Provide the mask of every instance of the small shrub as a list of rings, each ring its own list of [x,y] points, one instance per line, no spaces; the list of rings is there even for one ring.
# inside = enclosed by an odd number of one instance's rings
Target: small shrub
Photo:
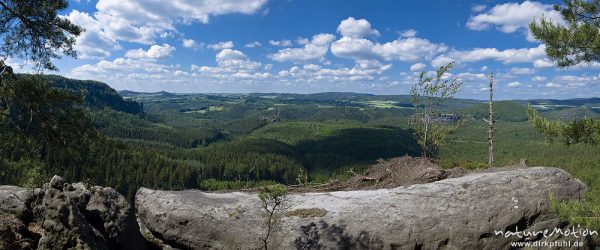
[[[557,214],[562,220],[567,221],[574,225],[579,225],[586,228],[590,230],[600,230],[600,205],[589,202],[585,200],[584,201],[576,200],[570,200],[561,202],[556,199],[553,194],[549,194],[549,204],[551,211]]]
[[[271,237],[278,229],[279,220],[281,217],[289,207],[287,196],[287,190],[285,186],[281,185],[271,185],[263,187],[264,190],[258,195],[261,202],[261,206],[263,210],[263,215],[264,219],[263,226],[266,230],[265,235],[261,240],[263,244],[263,248],[266,250],[268,249],[268,242]]]
[[[465,161],[457,161],[453,162],[452,167],[459,167],[468,170],[485,169],[488,167],[487,164],[483,163],[484,162],[472,161],[469,160]]]

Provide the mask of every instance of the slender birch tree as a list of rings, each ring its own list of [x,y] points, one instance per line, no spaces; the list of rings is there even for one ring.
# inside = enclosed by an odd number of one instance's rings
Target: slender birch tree
[[[449,71],[456,65],[453,62],[441,67],[434,73],[421,72],[419,76],[418,82],[413,85],[411,90],[412,100],[415,112],[411,122],[415,129],[415,136],[422,151],[422,156],[426,157],[430,157],[444,141],[447,134],[451,131],[453,127],[440,121],[441,117],[440,107],[443,102],[453,97],[463,83],[457,78],[449,77]]]

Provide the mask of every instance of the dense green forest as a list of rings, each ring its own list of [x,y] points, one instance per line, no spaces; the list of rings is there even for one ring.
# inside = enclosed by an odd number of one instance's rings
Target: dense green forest
[[[131,197],[139,187],[174,189],[197,188],[207,190],[250,188],[271,183],[297,184],[306,172],[309,182],[320,183],[349,177],[349,169],[359,173],[379,159],[408,155],[417,156],[421,155],[408,122],[413,112],[409,96],[379,96],[353,93],[289,94],[193,94],[117,92],[103,83],[68,79],[57,76],[44,76],[35,87],[42,98],[36,102],[40,107],[36,114],[48,116],[58,130],[46,129],[31,137],[32,131],[19,135],[3,133],[4,139],[28,144],[4,143],[0,179],[1,183],[33,186],[38,185],[54,174],[61,175],[72,181],[86,181],[96,185],[113,186],[120,192]],[[590,188],[590,196],[598,196],[600,171],[597,148],[583,145],[566,146],[548,142],[527,123],[527,104],[537,107],[543,116],[554,118],[578,109],[588,117],[599,116],[600,100],[594,99],[561,100],[503,101],[496,102],[495,113],[498,120],[496,136],[496,164],[500,166],[518,163],[523,157],[532,165],[561,167],[583,180]],[[466,125],[451,133],[448,142],[433,157],[444,167],[458,167],[470,168],[485,167],[487,161],[486,128],[481,119],[486,113],[486,103],[474,100],[451,99],[442,109],[448,113],[458,113],[467,121]],[[58,142],[47,143],[27,141],[44,133],[69,132],[69,126],[79,126],[84,135],[73,135],[75,144],[65,145]],[[48,113],[50,102],[56,95],[70,103],[62,113]],[[17,95],[26,96],[31,87],[17,82],[12,86],[4,86],[5,91],[12,91]],[[30,121],[23,115],[21,129],[44,120],[36,117]],[[20,148],[30,148],[29,152],[19,152]],[[3,124],[4,131],[11,129]]]

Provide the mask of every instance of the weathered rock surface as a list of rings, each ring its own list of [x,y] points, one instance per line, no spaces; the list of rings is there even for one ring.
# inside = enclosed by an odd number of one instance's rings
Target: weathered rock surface
[[[12,232],[22,232],[26,224],[28,229],[23,233],[36,236],[26,240],[33,243],[28,247],[42,249],[146,249],[146,243],[140,232],[139,227],[130,206],[124,197],[111,188],[106,188],[97,186],[91,187],[82,183],[68,184],[61,177],[55,176],[49,183],[44,184],[43,188],[32,191],[18,187],[0,186],[0,210],[7,221],[16,219],[9,215],[17,214],[23,226],[0,228],[7,235],[17,235],[13,238],[22,238],[21,234],[16,234]]]
[[[538,240],[541,236],[527,239],[494,235],[496,230],[541,230],[567,226],[548,211],[548,194],[552,193],[559,200],[582,198],[587,186],[564,171],[556,168],[534,167],[500,172],[478,173],[431,183],[388,189],[315,193],[296,193],[288,195],[288,208],[277,224],[279,228],[269,242],[271,249],[316,249],[320,248],[347,249],[510,249],[509,242],[521,240],[526,241]],[[143,188],[137,191],[136,202],[138,218],[154,235],[172,246],[193,249],[213,248],[217,249],[250,248],[261,247],[260,239],[264,237],[266,230],[260,226],[263,222],[262,211],[257,193],[210,193],[192,190],[182,191],[157,191]]]
[[[15,214],[21,214],[25,213],[28,209],[27,205],[31,200],[33,196],[32,192],[25,188],[14,186],[0,186],[0,212],[10,213]]]

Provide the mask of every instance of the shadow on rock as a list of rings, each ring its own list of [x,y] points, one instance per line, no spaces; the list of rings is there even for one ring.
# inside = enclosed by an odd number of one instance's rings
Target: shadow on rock
[[[353,235],[347,232],[344,225],[329,224],[320,220],[318,224],[313,222],[307,225],[300,227],[301,235],[295,239],[294,244],[295,248],[301,250],[326,249],[383,249],[384,247],[383,241],[378,237],[372,236],[366,231],[362,231],[357,235]]]

